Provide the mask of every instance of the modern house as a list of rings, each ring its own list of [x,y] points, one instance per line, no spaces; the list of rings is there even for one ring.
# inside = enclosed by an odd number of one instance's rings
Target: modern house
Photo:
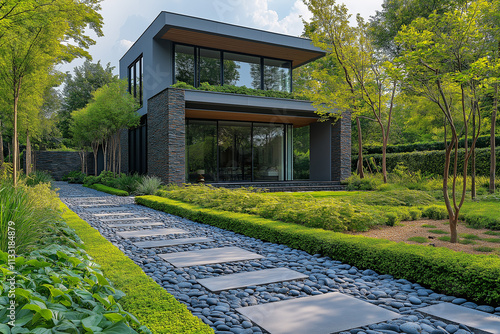
[[[282,182],[293,182],[293,130],[308,126],[310,130],[310,180],[334,183],[347,178],[351,172],[351,126],[350,115],[345,115],[334,124],[330,122],[319,122],[312,103],[308,101],[188,89],[171,88],[174,83],[183,82],[195,87],[204,84],[242,86],[261,90],[292,91],[292,70],[323,56],[324,52],[311,44],[310,40],[166,12],[161,12],[148,28],[120,60],[120,78],[128,78],[130,91],[141,103],[140,113],[142,117],[140,126],[122,134],[122,164],[126,171],[159,176],[166,183],[196,182],[201,173],[209,183]]]

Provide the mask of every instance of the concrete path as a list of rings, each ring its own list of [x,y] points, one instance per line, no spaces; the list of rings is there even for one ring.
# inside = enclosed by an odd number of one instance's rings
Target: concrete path
[[[417,284],[387,275],[382,275],[368,269],[362,270],[318,254],[312,255],[280,245],[265,242],[135,205],[132,197],[116,197],[77,185],[58,182],[61,199],[74,211],[120,249],[178,300],[186,304],[190,311],[212,327],[219,334],[257,333],[322,334],[336,333],[351,334],[450,334],[487,333],[500,334],[500,328],[495,327],[500,318],[500,307],[478,305],[461,298],[439,294]],[[152,221],[163,223],[158,226],[144,223]],[[450,304],[459,309],[449,312]]]

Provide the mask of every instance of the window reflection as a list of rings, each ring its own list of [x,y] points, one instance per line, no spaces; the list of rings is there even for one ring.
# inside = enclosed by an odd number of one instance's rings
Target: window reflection
[[[254,181],[280,181],[284,180],[284,130],[285,128],[283,124],[255,124],[253,131],[254,163]]]
[[[264,71],[263,86],[264,90],[269,90],[282,91],[291,92],[291,66],[290,62],[286,62],[278,60],[268,59],[264,59]]]
[[[216,51],[207,49],[200,49],[199,58],[199,78],[198,83],[201,84],[205,82],[211,85],[220,85],[221,83],[220,77],[221,73],[221,66],[220,61],[221,55],[220,51]]]
[[[195,60],[195,48],[193,47],[181,45],[175,45],[175,77],[176,81],[181,81],[193,86],[194,86]]]
[[[223,54],[224,60],[224,64],[227,66],[231,64],[234,68],[234,75],[230,75],[228,78],[224,78],[224,85],[246,86],[248,88],[261,89],[261,83],[260,57],[224,52]]]
[[[186,129],[186,178],[188,182],[195,183],[200,173],[204,176],[206,181],[209,182],[217,180],[217,121],[199,120],[189,120]],[[203,171],[203,173],[198,172]]]

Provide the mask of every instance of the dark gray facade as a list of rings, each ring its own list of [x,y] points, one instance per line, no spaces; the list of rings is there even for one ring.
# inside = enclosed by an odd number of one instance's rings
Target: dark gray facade
[[[211,49],[216,47],[224,52],[243,52],[257,56],[284,59],[294,68],[302,65],[324,55],[323,51],[313,46],[310,40],[226,24],[172,13],[162,12],[120,60],[120,78],[128,78],[130,65],[142,57],[141,83],[143,100],[139,113],[147,116],[147,140],[142,149],[147,161],[147,174],[158,176],[166,183],[180,184],[186,182],[186,119],[195,119],[225,121],[258,122],[272,124],[283,124],[296,127],[310,125],[310,158],[311,162],[310,179],[316,181],[340,181],[350,176],[350,147],[351,125],[350,116],[347,112],[336,123],[320,121],[311,102],[304,101],[204,91],[175,89],[170,87],[174,82],[174,48],[177,42]],[[131,153],[130,142],[132,137],[138,135],[129,131],[122,134],[122,170],[130,171],[137,162],[131,163],[138,155],[135,147]],[[291,164],[286,158],[284,163]]]

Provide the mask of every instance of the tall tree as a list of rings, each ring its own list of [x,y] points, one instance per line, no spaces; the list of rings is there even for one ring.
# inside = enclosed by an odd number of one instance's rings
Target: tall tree
[[[104,68],[100,62],[93,63],[86,59],[83,65],[74,68],[74,74],[68,73],[64,82],[64,88],[62,94],[62,107],[58,115],[59,120],[58,127],[62,134],[63,138],[70,138],[69,128],[71,123],[71,113],[76,110],[84,108],[91,100],[93,92],[107,84],[118,80],[117,76],[112,73],[114,68],[108,63]]]
[[[443,194],[449,217],[451,237],[451,242],[458,243],[457,225],[459,214],[465,198],[468,174],[468,164],[474,149],[479,130],[471,133],[470,126],[473,113],[479,116],[479,108],[470,107],[466,101],[467,95],[474,96],[476,91],[471,83],[476,79],[470,70],[470,66],[477,58],[482,49],[485,37],[478,23],[485,10],[489,5],[487,1],[479,0],[459,9],[446,12],[442,15],[434,14],[427,19],[421,18],[414,20],[410,26],[404,28],[395,39],[402,51],[402,56],[397,59],[404,67],[405,82],[407,87],[438,105],[445,119],[445,128],[449,129],[448,139],[446,143],[445,162],[443,177]],[[459,195],[457,187],[458,165],[458,145],[461,134],[465,137],[463,169],[462,171],[463,185]],[[452,101],[457,98],[461,101],[461,107],[459,111],[454,110]],[[448,186],[451,164],[453,169],[451,176],[451,199]],[[472,135],[472,146],[469,150],[467,143],[468,135]],[[461,119],[463,123],[463,129],[457,128],[457,119]],[[451,161],[452,152],[454,154],[453,165]]]

